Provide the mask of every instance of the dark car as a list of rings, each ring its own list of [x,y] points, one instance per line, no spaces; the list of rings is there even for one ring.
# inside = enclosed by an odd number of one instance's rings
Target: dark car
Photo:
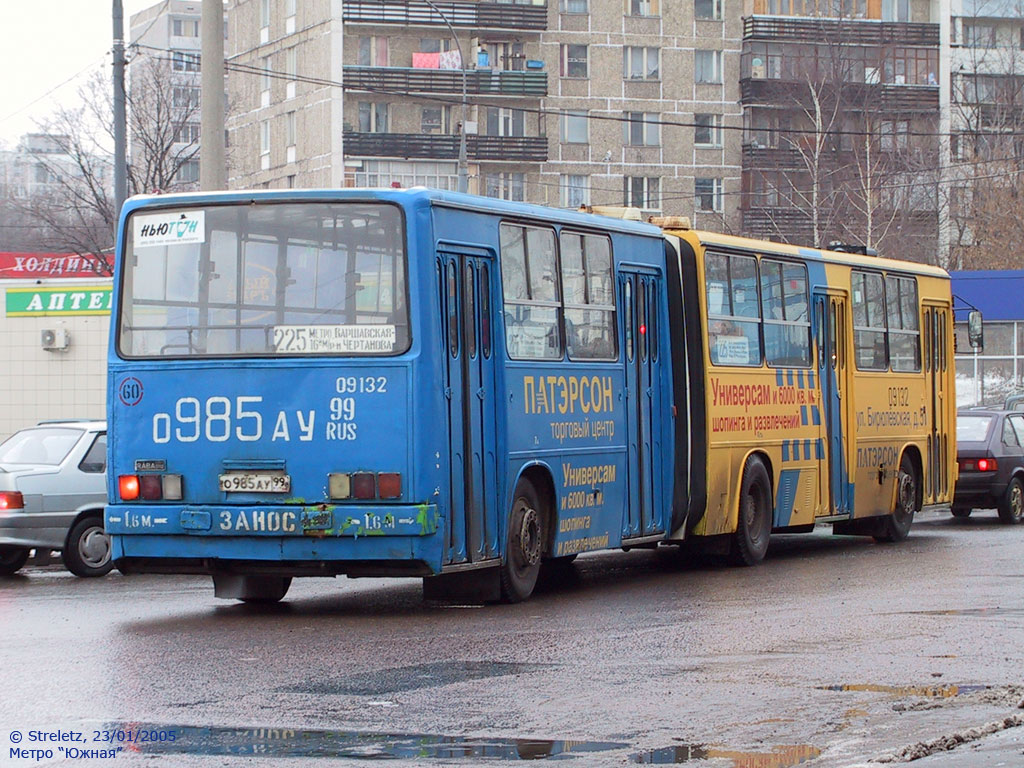
[[[1020,522],[1024,513],[1024,411],[972,410],[959,411],[957,418],[957,457],[959,472],[951,513],[957,517],[968,517],[975,508],[996,508],[1001,521],[1012,524]]]

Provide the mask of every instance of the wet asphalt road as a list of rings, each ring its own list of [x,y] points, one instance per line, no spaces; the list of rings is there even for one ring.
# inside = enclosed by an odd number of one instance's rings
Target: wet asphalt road
[[[965,522],[937,512],[920,516],[909,540],[895,547],[827,533],[774,538],[767,562],[753,569],[687,564],[660,552],[611,553],[580,558],[569,575],[524,604],[471,607],[425,605],[418,580],[297,580],[283,605],[260,609],[216,600],[207,578],[146,576],[80,580],[56,567],[28,569],[0,583],[0,765],[281,765],[325,765],[386,759],[391,766],[472,766],[546,757],[585,767],[648,763],[731,768],[864,765],[888,756],[921,754],[920,766],[1024,766],[1024,726],[1003,728],[1024,715],[1024,550],[1024,526],[1004,527],[992,512],[978,512]],[[174,743],[135,743],[112,759],[32,761],[9,756],[10,731],[77,729],[87,737],[110,728],[176,735]],[[1000,729],[947,752],[933,742],[982,735],[977,729],[994,722]]]

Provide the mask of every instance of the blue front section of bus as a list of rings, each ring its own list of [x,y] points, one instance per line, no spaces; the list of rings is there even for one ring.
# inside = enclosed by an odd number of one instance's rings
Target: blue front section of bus
[[[118,489],[118,475],[182,476],[182,500],[117,500],[108,509],[106,528],[114,537],[115,557],[222,558],[256,560],[421,560],[438,568],[440,559],[438,500],[421,490],[438,486],[413,460],[411,419],[417,404],[411,379],[412,364],[333,364],[280,361],[233,367],[229,376],[219,365],[178,362],[175,366],[138,366],[111,376],[111,452],[115,458],[110,487]],[[373,481],[373,498],[331,498],[331,474]],[[224,490],[234,476],[288,477],[288,490]],[[399,478],[398,495],[376,478],[382,474]]]

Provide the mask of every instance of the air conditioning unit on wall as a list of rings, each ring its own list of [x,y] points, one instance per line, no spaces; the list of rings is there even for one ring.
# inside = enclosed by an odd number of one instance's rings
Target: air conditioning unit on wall
[[[70,345],[70,337],[67,329],[45,329],[41,331],[41,345],[43,349],[54,351],[63,351],[68,349]]]

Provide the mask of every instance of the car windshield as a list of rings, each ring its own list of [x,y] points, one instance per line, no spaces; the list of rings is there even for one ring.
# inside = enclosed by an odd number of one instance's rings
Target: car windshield
[[[994,417],[989,415],[958,415],[957,420],[957,441],[974,442],[980,442],[985,440]]]
[[[59,465],[82,436],[82,430],[67,428],[37,428],[19,431],[0,444],[0,464]]]

